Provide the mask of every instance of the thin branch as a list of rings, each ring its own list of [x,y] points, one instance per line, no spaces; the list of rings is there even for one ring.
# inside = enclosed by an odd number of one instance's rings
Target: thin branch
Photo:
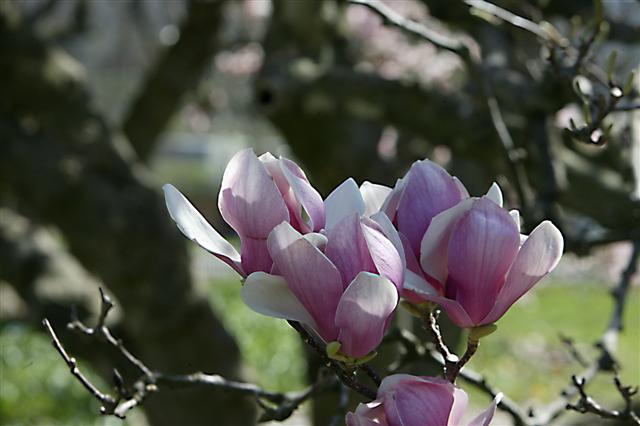
[[[385,23],[391,26],[396,27],[422,40],[430,43],[439,48],[463,57],[470,57],[473,51],[477,53],[477,47],[470,46],[468,40],[461,37],[456,38],[446,36],[422,24],[407,18],[395,11],[380,0],[347,0],[347,2],[356,5],[361,5],[371,10],[381,17]]]
[[[82,384],[89,393],[103,404],[103,407],[108,407],[115,408],[119,401],[107,394],[101,392],[78,368],[76,359],[69,356],[52,327],[48,319],[43,319],[42,323],[51,338],[51,343],[70,369],[71,374]]]
[[[106,324],[107,316],[114,305],[108,295],[100,288],[101,308],[96,327],[89,327],[76,319],[68,324],[68,328],[107,343],[118,350],[123,357],[140,371],[141,375],[131,386],[126,387],[119,372],[114,369],[114,377],[116,397],[101,391],[78,369],[76,360],[67,353],[48,320],[44,318],[43,325],[50,336],[53,345],[70,369],[72,375],[78,379],[88,392],[102,404],[101,414],[114,416],[124,419],[128,411],[141,404],[149,394],[158,391],[160,387],[172,388],[202,386],[210,388],[219,388],[242,395],[253,396],[264,411],[261,420],[285,420],[304,402],[321,392],[335,387],[337,380],[332,375],[320,374],[317,381],[301,392],[284,393],[268,391],[254,384],[235,381],[214,374],[196,373],[185,375],[166,374],[152,370],[130,352],[121,341],[113,336]]]
[[[625,402],[625,407],[623,411],[606,409],[594,399],[587,394],[585,389],[586,383],[584,379],[572,376],[573,383],[580,395],[580,399],[574,404],[567,404],[567,409],[573,410],[582,413],[591,413],[603,418],[621,420],[630,420],[635,424],[640,425],[640,419],[636,413],[632,410],[632,398],[638,391],[637,387],[626,386],[622,384],[617,374],[614,380],[615,386]]]
[[[513,13],[496,5],[483,0],[465,0],[465,3],[471,7],[500,19],[518,28],[520,28],[533,34],[545,41],[550,41],[549,33],[543,29],[536,23]]]

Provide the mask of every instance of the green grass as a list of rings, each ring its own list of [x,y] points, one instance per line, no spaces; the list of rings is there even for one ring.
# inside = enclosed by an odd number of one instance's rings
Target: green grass
[[[469,364],[469,368],[485,373],[491,383],[515,400],[527,404],[543,404],[557,397],[561,389],[569,384],[570,376],[584,369],[571,357],[561,341],[560,334],[573,338],[581,352],[592,359],[598,354],[593,345],[601,336],[609,320],[614,305],[604,286],[593,283],[567,286],[550,283],[534,291],[515,305],[498,323],[498,331],[482,340],[479,350]],[[640,384],[640,307],[639,288],[634,288],[629,294],[625,314],[625,329],[620,337],[617,355],[619,363],[623,366],[621,377],[628,384]],[[591,393],[603,401],[616,403],[620,401],[609,375],[603,375],[589,387]]]
[[[306,363],[302,354],[302,345],[297,334],[285,321],[261,315],[250,310],[242,301],[240,297],[241,284],[239,278],[235,280],[212,282],[209,287],[211,294],[211,299],[225,326],[232,332],[238,343],[244,360],[249,368],[249,375],[254,381],[267,389],[281,391],[297,390],[304,387]]]
[[[542,404],[556,397],[560,389],[567,385],[571,374],[581,371],[581,367],[571,360],[558,337],[559,332],[574,338],[586,354],[596,355],[591,345],[601,334],[610,316],[612,305],[610,297],[603,286],[592,283],[568,286],[551,283],[537,289],[514,306],[498,323],[498,330],[483,340],[478,352],[469,364],[470,368],[486,374],[491,383],[517,401],[524,404]],[[121,424],[117,419],[99,417],[97,404],[69,374],[67,369],[44,336],[23,326],[9,325],[0,330],[0,352],[1,358],[0,417],[2,425],[102,425]],[[299,389],[304,386],[305,364],[297,335],[284,321],[263,316],[249,310],[240,300],[240,283],[238,279],[208,283],[205,288],[229,331],[236,337],[249,374],[248,378],[269,389],[282,391]],[[640,384],[640,367],[638,359],[640,340],[640,291],[636,288],[630,293],[625,314],[626,328],[620,339],[618,355],[623,368],[622,378],[630,384]],[[592,384],[590,391],[604,402],[619,401],[609,379],[606,375]],[[484,403],[485,397],[463,384],[475,406]]]
[[[132,424],[127,421],[123,422],[115,418],[101,417],[99,413],[99,405],[70,374],[67,367],[44,335],[34,331],[23,325],[9,324],[0,329],[0,425],[84,425],[123,425]],[[101,380],[94,375],[88,367],[80,362],[81,370],[103,389],[108,389]]]

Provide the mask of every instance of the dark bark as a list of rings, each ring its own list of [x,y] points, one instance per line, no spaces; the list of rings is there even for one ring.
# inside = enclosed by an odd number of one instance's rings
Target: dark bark
[[[27,215],[45,223],[55,224],[61,231],[71,252],[87,270],[99,277],[119,301],[124,313],[126,331],[136,343],[139,355],[150,367],[169,373],[186,373],[200,370],[211,373],[219,373],[232,379],[240,377],[237,347],[215,316],[206,300],[196,294],[193,288],[185,242],[168,217],[159,188],[140,164],[135,161],[126,142],[110,131],[101,116],[91,108],[89,96],[77,70],[79,66],[63,53],[51,47],[20,26],[18,19],[4,8],[0,16],[0,78],[5,84],[0,103],[0,138],[3,142],[0,160],[0,194],[9,198]],[[196,424],[248,424],[254,419],[253,404],[222,392],[193,389],[155,395],[143,405],[150,421],[153,425]]]

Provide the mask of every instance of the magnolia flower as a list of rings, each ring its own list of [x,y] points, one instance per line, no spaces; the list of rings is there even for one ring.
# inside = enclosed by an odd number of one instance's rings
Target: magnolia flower
[[[430,377],[420,377],[402,374],[386,376],[382,382],[377,393],[377,399],[367,404],[359,404],[355,412],[346,414],[346,426],[459,426],[467,406],[468,398],[465,392],[446,380]],[[496,407],[502,397],[499,393],[488,408],[468,423],[469,426],[485,426],[489,425],[494,415]]]
[[[502,208],[502,196],[498,186],[494,184],[488,194],[480,198],[468,198],[432,218],[428,227],[421,239],[418,265],[416,259],[406,261],[412,271],[407,274],[405,295],[411,302],[430,301],[441,305],[458,326],[468,328],[491,324],[503,316],[510,306],[557,266],[563,250],[563,238],[558,229],[549,221],[544,221],[528,236],[519,234],[520,220],[517,211],[508,212]]]
[[[301,233],[317,232],[325,226],[324,204],[321,197],[311,185],[302,170],[293,162],[285,158],[276,158],[268,152],[258,158],[250,148],[239,152],[229,162],[224,173],[218,200],[219,209],[223,218],[238,233],[241,243],[241,254],[216,231],[185,197],[176,188],[169,184],[164,186],[165,198],[170,215],[184,235],[229,265],[241,275],[245,276],[256,271],[270,271],[273,263],[267,249],[267,238],[272,230],[284,220]],[[303,212],[307,214],[308,220],[304,219]]]
[[[469,197],[468,192],[457,178],[451,176],[440,166],[426,159],[414,163],[405,177],[399,180],[383,206],[384,210],[400,232],[407,240],[409,246],[414,253],[418,253],[422,237],[429,226],[432,218],[441,212],[455,205],[463,199]]]
[[[327,227],[322,233],[301,234],[286,222],[281,223],[270,234],[267,240],[267,250],[274,263],[272,273],[256,272],[247,277],[242,289],[242,297],[246,304],[258,313],[298,321],[306,325],[335,350],[334,355],[354,361],[370,354],[379,344],[397,305],[404,280],[404,263],[401,243],[393,226],[386,216],[380,213],[367,217],[364,212],[375,210],[382,204],[384,188],[367,185],[361,191],[350,178],[326,199]]]

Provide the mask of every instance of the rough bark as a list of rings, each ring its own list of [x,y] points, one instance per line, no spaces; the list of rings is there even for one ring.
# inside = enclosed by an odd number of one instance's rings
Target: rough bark
[[[126,331],[134,338],[141,358],[152,368],[167,372],[183,373],[201,370],[231,378],[239,378],[238,350],[233,340],[223,328],[206,300],[196,294],[193,288],[185,242],[168,218],[158,184],[152,181],[142,166],[135,161],[130,148],[124,140],[111,132],[99,114],[91,108],[89,96],[81,79],[80,67],[71,59],[22,27],[5,2],[0,11],[0,78],[5,84],[0,103],[0,138],[2,142],[0,161],[0,193],[9,198],[27,215],[40,221],[54,224],[60,229],[71,252],[88,271],[100,278],[120,302],[124,313]],[[223,424],[234,425],[251,423],[254,417],[252,403],[218,392],[193,389],[155,395],[143,405],[153,425],[198,424]]]

